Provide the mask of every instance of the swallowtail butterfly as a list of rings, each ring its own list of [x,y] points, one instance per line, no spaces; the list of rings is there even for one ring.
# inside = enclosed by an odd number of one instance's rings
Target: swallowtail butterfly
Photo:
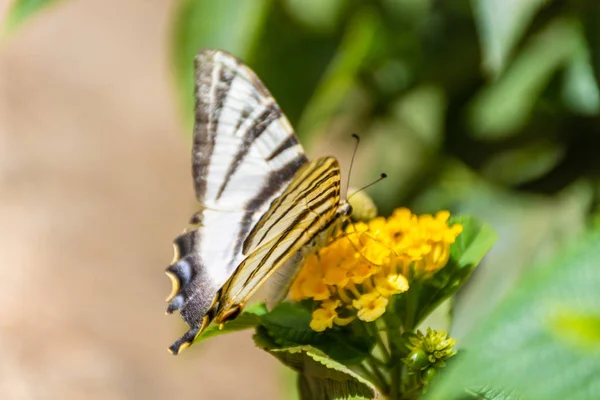
[[[340,167],[335,157],[323,157],[312,161],[308,160],[289,122],[272,96],[252,70],[230,54],[219,50],[203,50],[195,58],[195,121],[192,156],[192,172],[196,196],[201,206],[190,220],[191,227],[174,240],[175,258],[166,271],[172,282],[172,292],[168,299],[168,314],[178,310],[190,329],[169,348],[173,354],[190,345],[198,334],[212,322],[220,324],[237,316],[250,296],[277,270],[297,270],[306,252],[321,246],[351,211],[349,204],[340,198]]]

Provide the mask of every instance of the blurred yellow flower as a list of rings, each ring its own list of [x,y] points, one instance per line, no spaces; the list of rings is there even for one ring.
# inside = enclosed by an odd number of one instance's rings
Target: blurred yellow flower
[[[358,311],[357,315],[359,319],[368,322],[373,321],[378,318],[384,313],[388,303],[388,299],[377,292],[372,292],[360,296],[358,300],[353,300],[352,304]]]
[[[329,298],[331,294],[327,285],[323,280],[322,269],[316,254],[312,254],[306,261],[290,290],[290,296],[293,300],[297,301],[308,298],[311,298],[315,300],[325,300]]]
[[[316,331],[322,331],[335,325],[346,325],[356,318],[365,321],[373,321],[381,316],[385,311],[391,296],[401,294],[409,289],[410,281],[428,279],[447,264],[450,254],[450,246],[463,229],[459,224],[448,226],[449,211],[441,211],[432,216],[428,214],[417,216],[404,207],[394,211],[390,218],[377,217],[369,221],[350,224],[327,245],[316,253],[308,256],[305,263],[290,290],[290,295],[293,300],[313,299],[319,307],[313,311],[310,327]]]
[[[399,274],[394,274],[386,275],[380,274],[374,278],[376,287],[379,293],[385,296],[389,296],[402,293],[408,290],[409,286],[408,280],[403,275]]]
[[[326,300],[321,303],[321,307],[312,312],[312,319],[310,323],[310,327],[315,331],[320,332],[325,330],[328,328],[332,328],[334,320],[337,316],[336,308],[338,307],[340,303],[339,301]]]

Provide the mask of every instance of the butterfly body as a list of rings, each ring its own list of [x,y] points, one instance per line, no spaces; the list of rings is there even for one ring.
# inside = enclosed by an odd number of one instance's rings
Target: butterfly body
[[[174,355],[192,343],[195,337],[213,321],[220,324],[238,315],[248,298],[270,277],[280,269],[296,270],[307,252],[323,244],[350,211],[349,205],[340,199],[340,169],[336,159],[330,156],[308,161],[289,123],[268,91],[252,71],[233,56],[218,50],[204,50],[196,58],[196,103],[192,169],[196,196],[202,208],[191,218],[192,227],[174,240],[175,258],[166,271],[174,286],[168,300],[168,314],[178,310],[191,329],[169,348]]]

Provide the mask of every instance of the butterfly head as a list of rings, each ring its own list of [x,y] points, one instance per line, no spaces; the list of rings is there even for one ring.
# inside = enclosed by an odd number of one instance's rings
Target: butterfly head
[[[349,216],[353,213],[353,209],[349,202],[345,201],[341,201],[337,212],[339,216]]]

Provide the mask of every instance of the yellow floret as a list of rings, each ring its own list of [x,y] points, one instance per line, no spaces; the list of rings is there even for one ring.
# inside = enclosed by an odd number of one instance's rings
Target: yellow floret
[[[368,322],[373,321],[381,316],[385,311],[388,303],[388,299],[377,292],[373,292],[362,295],[358,300],[354,300],[352,304],[358,311],[357,315],[359,319]]]
[[[395,294],[399,294],[404,292],[408,290],[409,286],[408,280],[404,276],[400,274],[385,275],[381,274],[375,277],[375,281],[376,287],[379,293],[383,295],[388,297]]]
[[[333,328],[333,321],[337,316],[335,309],[317,308],[312,314],[312,319],[310,323],[310,328],[317,332],[321,332],[329,328]]]

